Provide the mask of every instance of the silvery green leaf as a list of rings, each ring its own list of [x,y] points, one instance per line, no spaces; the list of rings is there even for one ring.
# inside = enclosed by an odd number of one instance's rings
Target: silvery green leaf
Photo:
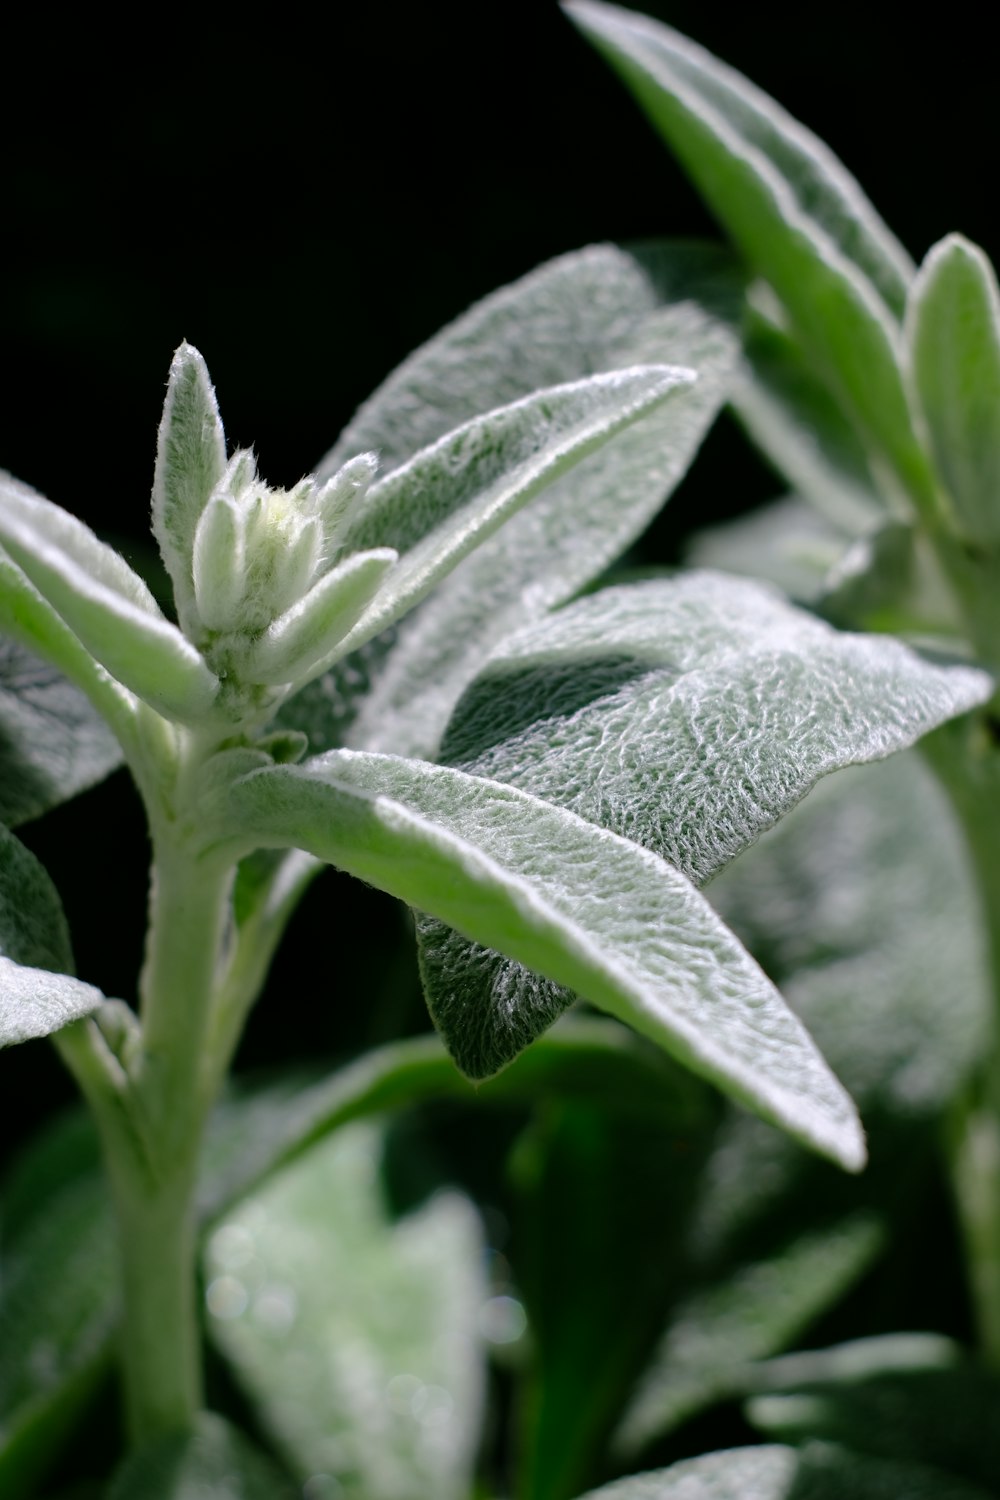
[[[227,494],[217,494],[209,500],[199,518],[195,531],[192,549],[192,575],[194,596],[200,622],[210,630],[230,630],[236,621],[245,586],[245,519],[243,510]]]
[[[172,359],[164,408],[160,424],[152,498],[152,527],[173,584],[178,616],[184,629],[196,635],[198,618],[194,596],[193,551],[196,528],[202,511],[227,467],[225,441],[215,395],[202,355],[186,342],[179,347]]]
[[[294,683],[317,674],[331,654],[342,652],[345,638],[376,596],[385,591],[385,579],[397,562],[398,552],[386,547],[351,554],[317,581],[309,591],[276,620],[252,645],[244,670],[248,680],[268,684]]]
[[[349,658],[286,705],[281,718],[310,732],[314,750],[330,748],[348,734],[359,747],[432,755],[459,693],[501,636],[570,597],[617,558],[648,524],[685,471],[723,398],[738,346],[728,323],[738,316],[741,285],[728,256],[715,247],[655,243],[632,251],[603,245],[557,259],[481,302],[408,358],[361,409],[321,468],[327,474],[359,449],[376,448],[386,473],[478,414],[558,383],[645,362],[696,368],[699,380],[557,481],[463,562],[401,626],[395,643],[378,642]]]
[[[146,585],[121,557],[97,538],[83,523],[15,481],[3,480],[0,484],[0,544],[88,650],[119,682],[169,717],[198,722],[212,706],[218,683],[196,650],[163,615]]]
[[[400,555],[400,563],[342,646],[344,653],[379,633],[417,603],[468,554],[565,473],[696,379],[692,370],[666,366],[647,366],[615,371],[536,392],[516,402],[476,418],[445,435],[372,486],[342,535],[345,551],[391,547]]]
[[[29,1500],[39,1493],[39,1482],[57,1460],[110,1363],[118,1283],[112,1212],[100,1166],[98,1144],[90,1123],[81,1114],[62,1118],[23,1151],[6,1176],[0,1196],[4,1230],[0,1270],[0,1489],[5,1500]]]
[[[663,1469],[619,1480],[581,1496],[578,1500],[799,1500],[879,1500],[984,1500],[988,1500],[988,1491],[938,1470],[913,1462],[894,1463],[863,1456],[832,1444],[811,1443],[801,1450],[771,1444],[706,1454]]]
[[[667,1330],[629,1401],[615,1436],[616,1451],[630,1457],[713,1403],[742,1393],[755,1385],[754,1363],[784,1349],[842,1296],[869,1267],[884,1243],[884,1231],[874,1216],[861,1211],[832,1225],[795,1235],[771,1256],[737,1266],[712,1284],[686,1297],[673,1309]]]
[[[465,1500],[478,1445],[484,1378],[478,1320],[486,1298],[480,1228],[471,1202],[456,1192],[442,1193],[399,1220],[388,1213],[379,1176],[383,1130],[369,1123],[348,1126],[318,1145],[245,1200],[212,1230],[204,1258],[210,1336],[233,1370],[270,1439],[300,1483],[322,1473],[341,1496],[367,1500]]]
[[[14,641],[0,639],[0,820],[11,825],[36,817],[101,780],[121,763],[121,752],[111,733],[83,693],[55,668]]]
[[[866,534],[885,519],[886,501],[878,492],[879,474],[873,470],[854,423],[846,416],[822,379],[816,373],[792,332],[748,305],[742,362],[729,401],[752,440],[793,490],[811,503],[830,525],[848,538]]]
[[[474,1076],[487,1076],[507,1063],[565,1009],[574,991],[658,1042],[695,1071],[850,1169],[862,1164],[865,1147],[852,1106],[771,984],[683,875],[657,856],[560,808],[507,786],[427,763],[353,752],[333,752],[303,765],[258,771],[237,782],[215,811],[220,833],[264,845],[301,847],[440,919],[473,942],[501,952],[562,988],[518,995],[510,1005],[499,986],[489,1010],[469,1011],[462,990],[435,985],[435,1018],[460,1065]]]
[[[992,548],[1000,539],[1000,300],[995,273],[985,253],[961,236],[952,234],[931,249],[912,288],[905,326],[914,387],[929,435],[934,461],[954,507],[959,527],[967,537]]]
[[[908,501],[926,509],[935,505],[933,477],[913,429],[899,361],[897,312],[910,272],[908,261],[847,173],[825,148],[766,96],[704,50],[661,23],[591,0],[577,0],[566,7],[570,16],[616,68],[752,266],[771,283],[788,312],[799,337],[874,453],[885,457]]]
[[[139,1447],[124,1462],[116,1474],[107,1493],[107,1500],[294,1500],[295,1491],[276,1466],[249,1442],[244,1434],[214,1413],[202,1412],[196,1417],[192,1433],[159,1437]]]
[[[821,777],[841,767],[887,757],[943,722],[989,699],[992,679],[974,668],[936,666],[893,639],[843,633],[791,605],[766,586],[726,575],[693,573],[599,590],[500,644],[457,708],[441,749],[445,762],[521,788],[656,851],[700,884],[709,879],[806,795]]]
[[[49,1034],[95,1010],[104,999],[99,990],[71,977],[72,963],[68,930],[58,895],[41,865],[13,835],[0,826],[0,1047]]]

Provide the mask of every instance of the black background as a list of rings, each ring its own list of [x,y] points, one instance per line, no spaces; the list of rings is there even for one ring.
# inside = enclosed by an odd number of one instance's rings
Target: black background
[[[288,485],[316,463],[360,400],[413,347],[476,299],[549,257],[594,240],[715,233],[697,198],[617,83],[553,4],[523,3],[500,6],[272,7],[265,19],[151,10],[116,19],[93,10],[24,10],[4,34],[4,169],[0,349],[7,377],[0,412],[0,463],[129,548],[145,534],[155,434],[170,352],[183,337],[199,344],[213,373],[230,442],[255,446],[269,481]],[[993,250],[997,236],[994,62],[977,11],[954,4],[932,30],[899,25],[899,10],[858,3],[801,8],[660,3],[647,7],[739,67],[829,141],[915,256],[954,227]],[[394,904],[327,876],[306,902],[272,982],[283,1003],[262,1006],[243,1054],[250,1061],[342,1049],[377,1035],[365,999],[386,974],[403,921]],[[121,775],[22,833],[50,869],[70,913],[80,973],[112,994],[134,995],[145,903],[145,837],[137,802]],[[648,544],[648,557],[672,558],[684,529],[766,498],[776,484],[723,423]],[[0,1057],[0,1086],[23,1129],[71,1091],[43,1042]],[[419,1006],[407,999],[396,1019],[402,1028],[421,1024]],[[345,940],[368,928],[380,939],[371,949]]]

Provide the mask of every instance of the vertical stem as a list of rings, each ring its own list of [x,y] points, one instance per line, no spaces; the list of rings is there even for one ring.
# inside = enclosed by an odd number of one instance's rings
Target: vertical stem
[[[970,1290],[982,1352],[994,1366],[1000,1367],[1000,751],[989,718],[974,717],[949,724],[923,742],[930,761],[947,790],[962,825],[980,893],[986,933],[993,1004],[993,1032],[990,1047],[966,1096],[957,1102],[950,1124],[949,1139],[953,1187],[966,1246]]]

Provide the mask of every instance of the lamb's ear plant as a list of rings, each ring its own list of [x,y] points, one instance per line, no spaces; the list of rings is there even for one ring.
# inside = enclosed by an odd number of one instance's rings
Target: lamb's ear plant
[[[0,1025],[4,1044],[51,1035],[97,1123],[103,1169],[77,1119],[29,1149],[8,1180],[0,1487],[10,1499],[35,1494],[112,1358],[121,1372],[128,1453],[106,1492],[113,1500],[282,1495],[460,1499],[473,1493],[484,1372],[476,1325],[521,1313],[512,1296],[485,1303],[475,1211],[457,1191],[394,1219],[372,1174],[386,1142],[385,1112],[471,1096],[460,1075],[482,1082],[481,1108],[554,1098],[513,1152],[513,1181],[530,1223],[521,1281],[537,1350],[523,1380],[516,1490],[522,1497],[569,1498],[602,1471],[608,1432],[623,1463],[673,1422],[726,1393],[793,1387],[802,1372],[762,1367],[869,1265],[887,1231],[871,1203],[787,1224],[814,1152],[855,1174],[867,1155],[857,1109],[795,1012],[702,890],[833,771],[881,760],[938,730],[932,754],[970,830],[988,905],[992,898],[993,745],[984,716],[942,725],[990,702],[996,645],[993,398],[1000,374],[992,276],[978,251],[949,240],[912,284],[906,258],[839,167],[757,95],[670,33],[607,7],[579,4],[571,12],[620,65],[691,165],[771,294],[752,291],[746,358],[735,335],[745,278],[737,262],[709,246],[596,247],[555,261],[475,307],[408,360],[365,404],[317,471],[287,491],[268,487],[251,452],[230,452],[203,357],[187,343],[173,357],[156,451],[151,524],[173,591],[175,618],[86,523],[11,478],[0,483],[0,807],[9,826],[37,816],[126,763],[147,811],[151,851],[149,934],[135,996],[107,998],[76,976],[57,891],[13,832],[0,841]],[[238,1040],[299,897],[325,862],[401,899],[413,910],[425,999],[441,1037],[393,1042],[330,1072],[235,1096],[224,1088]],[[946,654],[843,629],[761,583],[707,570],[609,583],[604,576],[668,498],[727,398],[809,497],[810,484],[864,549],[828,591],[831,618],[948,634]],[[609,1489],[607,1495],[785,1493],[797,1475],[835,1494],[884,1493],[896,1457],[850,1454],[850,1442],[799,1457],[786,1444]],[[797,997],[880,1124],[934,1113],[963,1086],[984,1039],[973,995],[953,1050],[913,1078],[888,1042],[865,1078],[858,1048],[808,995]],[[987,1088],[954,1115],[954,1153],[990,1349],[1000,1346],[995,1269],[1000,1213],[980,1166],[998,1125]],[[770,891],[813,874],[802,852],[824,837],[795,816],[723,878],[718,906],[750,934]],[[917,916],[960,937],[965,870],[956,848],[894,907],[877,868],[863,904],[879,907],[855,955]],[[606,1200],[591,1241],[610,1257],[669,1243],[638,1316],[596,1306],[578,1218],[595,1191]],[[213,1342],[253,1413],[255,1441],[205,1409],[199,1254]],[[855,842],[832,873],[828,922],[837,951],[847,869],[885,798],[873,771],[829,784],[861,813]],[[907,861],[951,826],[912,767],[931,810],[916,829],[886,814]],[[689,1173],[649,1172],[649,1133],[697,1142]],[[793,988],[809,957],[777,924],[770,968]],[[755,1216],[779,1227],[766,1252],[762,1276],[740,1237]],[[942,958],[930,936],[923,975],[890,973],[888,1009]],[[692,1265],[714,1256],[730,1298],[692,1284]],[[816,1366],[834,1431],[840,1437],[835,1369]],[[630,1388],[652,1341],[651,1308],[667,1329],[641,1384]],[[690,1075],[728,1094],[742,1112],[719,1124],[712,1094]],[[889,971],[876,959],[861,978],[877,990]],[[330,907],[331,952],[350,940]],[[559,1020],[575,1003],[610,1016]],[[876,1160],[876,1197],[897,1169]],[[862,1369],[893,1372],[884,1349]],[[820,415],[806,431],[795,399]]]

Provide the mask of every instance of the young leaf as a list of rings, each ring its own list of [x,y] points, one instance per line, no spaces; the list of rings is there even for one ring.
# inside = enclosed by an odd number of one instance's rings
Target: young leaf
[[[361,409],[321,468],[328,474],[359,448],[378,448],[386,473],[478,414],[559,383],[644,362],[695,367],[699,379],[545,490],[463,563],[399,629],[398,639],[357,653],[286,706],[281,719],[309,731],[314,751],[342,743],[346,732],[359,747],[432,756],[459,693],[503,635],[568,598],[615,560],[651,520],[685,471],[722,400],[738,346],[727,322],[738,315],[741,285],[729,257],[714,247],[660,244],[630,251],[602,245],[558,259],[481,302],[410,357]]]
[[[103,779],[121,763],[121,752],[114,738],[83,693],[57,670],[17,643],[0,637],[0,821],[12,825],[34,818]]]
[[[799,604],[814,605],[823,594],[828,576],[849,545],[849,537],[835,528],[806,501],[790,494],[733,520],[696,532],[685,547],[684,562],[692,569],[728,572],[772,584]]]
[[[165,1436],[143,1445],[122,1464],[107,1493],[107,1500],[293,1500],[294,1490],[273,1463],[257,1450],[241,1432],[213,1413],[201,1412],[191,1433]]]
[[[167,393],[159,431],[152,497],[152,528],[173,584],[176,607],[183,628],[195,632],[198,622],[193,583],[193,543],[198,520],[213,490],[226,469],[226,446],[216,399],[203,358],[193,346],[183,342],[174,355],[169,374]]]
[[[913,382],[928,431],[935,463],[954,506],[959,525],[968,537],[991,548],[1000,540],[1000,295],[992,266],[982,251],[959,235],[950,235],[930,250],[912,290],[907,313],[906,332]]]
[[[0,486],[0,543],[89,651],[121,683],[169,717],[199,721],[214,702],[218,683],[196,650],[163,615],[147,587],[120,556],[102,542],[83,523],[15,481],[2,480]]]
[[[874,1216],[860,1212],[832,1226],[796,1235],[769,1258],[742,1266],[682,1301],[673,1311],[668,1329],[628,1404],[615,1437],[616,1451],[630,1457],[710,1404],[742,1393],[753,1386],[752,1363],[782,1350],[843,1295],[869,1267],[884,1242],[884,1233]]]
[[[317,1474],[327,1475],[337,1494],[364,1500],[460,1500],[468,1495],[478,1439],[484,1378],[477,1319],[488,1294],[483,1278],[481,1237],[474,1208],[458,1193],[441,1194],[405,1218],[393,1221],[383,1202],[378,1170],[383,1131],[370,1124],[349,1126],[311,1151],[246,1200],[212,1231],[204,1261],[211,1336],[232,1367],[269,1435],[300,1483]]]
[[[841,165],[771,100],[708,53],[662,24],[592,0],[573,0],[566,11],[619,72],[751,264],[773,285],[807,348],[835,389],[870,446],[887,457],[911,502],[924,509],[935,504],[932,476],[913,431],[897,353],[898,327],[890,307],[899,309],[910,271],[906,258]]]
[[[14,836],[0,825],[0,1047],[49,1034],[95,1010],[104,999],[99,990],[70,976],[72,965],[68,931],[58,896],[42,866]]]
[[[582,1496],[578,1500],[752,1500],[848,1500],[958,1500],[988,1500],[988,1491],[914,1462],[891,1463],[858,1455],[832,1444],[812,1443],[802,1450],[772,1445],[715,1452],[682,1461],[666,1469],[622,1479]]]
[[[264,844],[301,847],[436,916],[469,939],[501,952],[630,1024],[732,1094],[849,1168],[859,1167],[865,1150],[852,1106],[773,987],[682,874],[641,847],[514,788],[425,763],[351,752],[332,752],[305,765],[260,771],[238,780],[218,810],[220,832]],[[572,997],[559,990],[532,1011],[529,1000],[505,1011],[502,994],[491,1013],[469,1010],[462,988],[440,989],[436,1020],[464,1070],[480,1078],[498,1070],[553,1021]]]
[[[620,370],[538,392],[475,419],[445,436],[373,485],[342,541],[348,551],[390,547],[400,554],[401,561],[360,622],[339,646],[344,653],[378,633],[417,603],[466,556],[559,477],[697,378],[693,371],[662,365]]]

